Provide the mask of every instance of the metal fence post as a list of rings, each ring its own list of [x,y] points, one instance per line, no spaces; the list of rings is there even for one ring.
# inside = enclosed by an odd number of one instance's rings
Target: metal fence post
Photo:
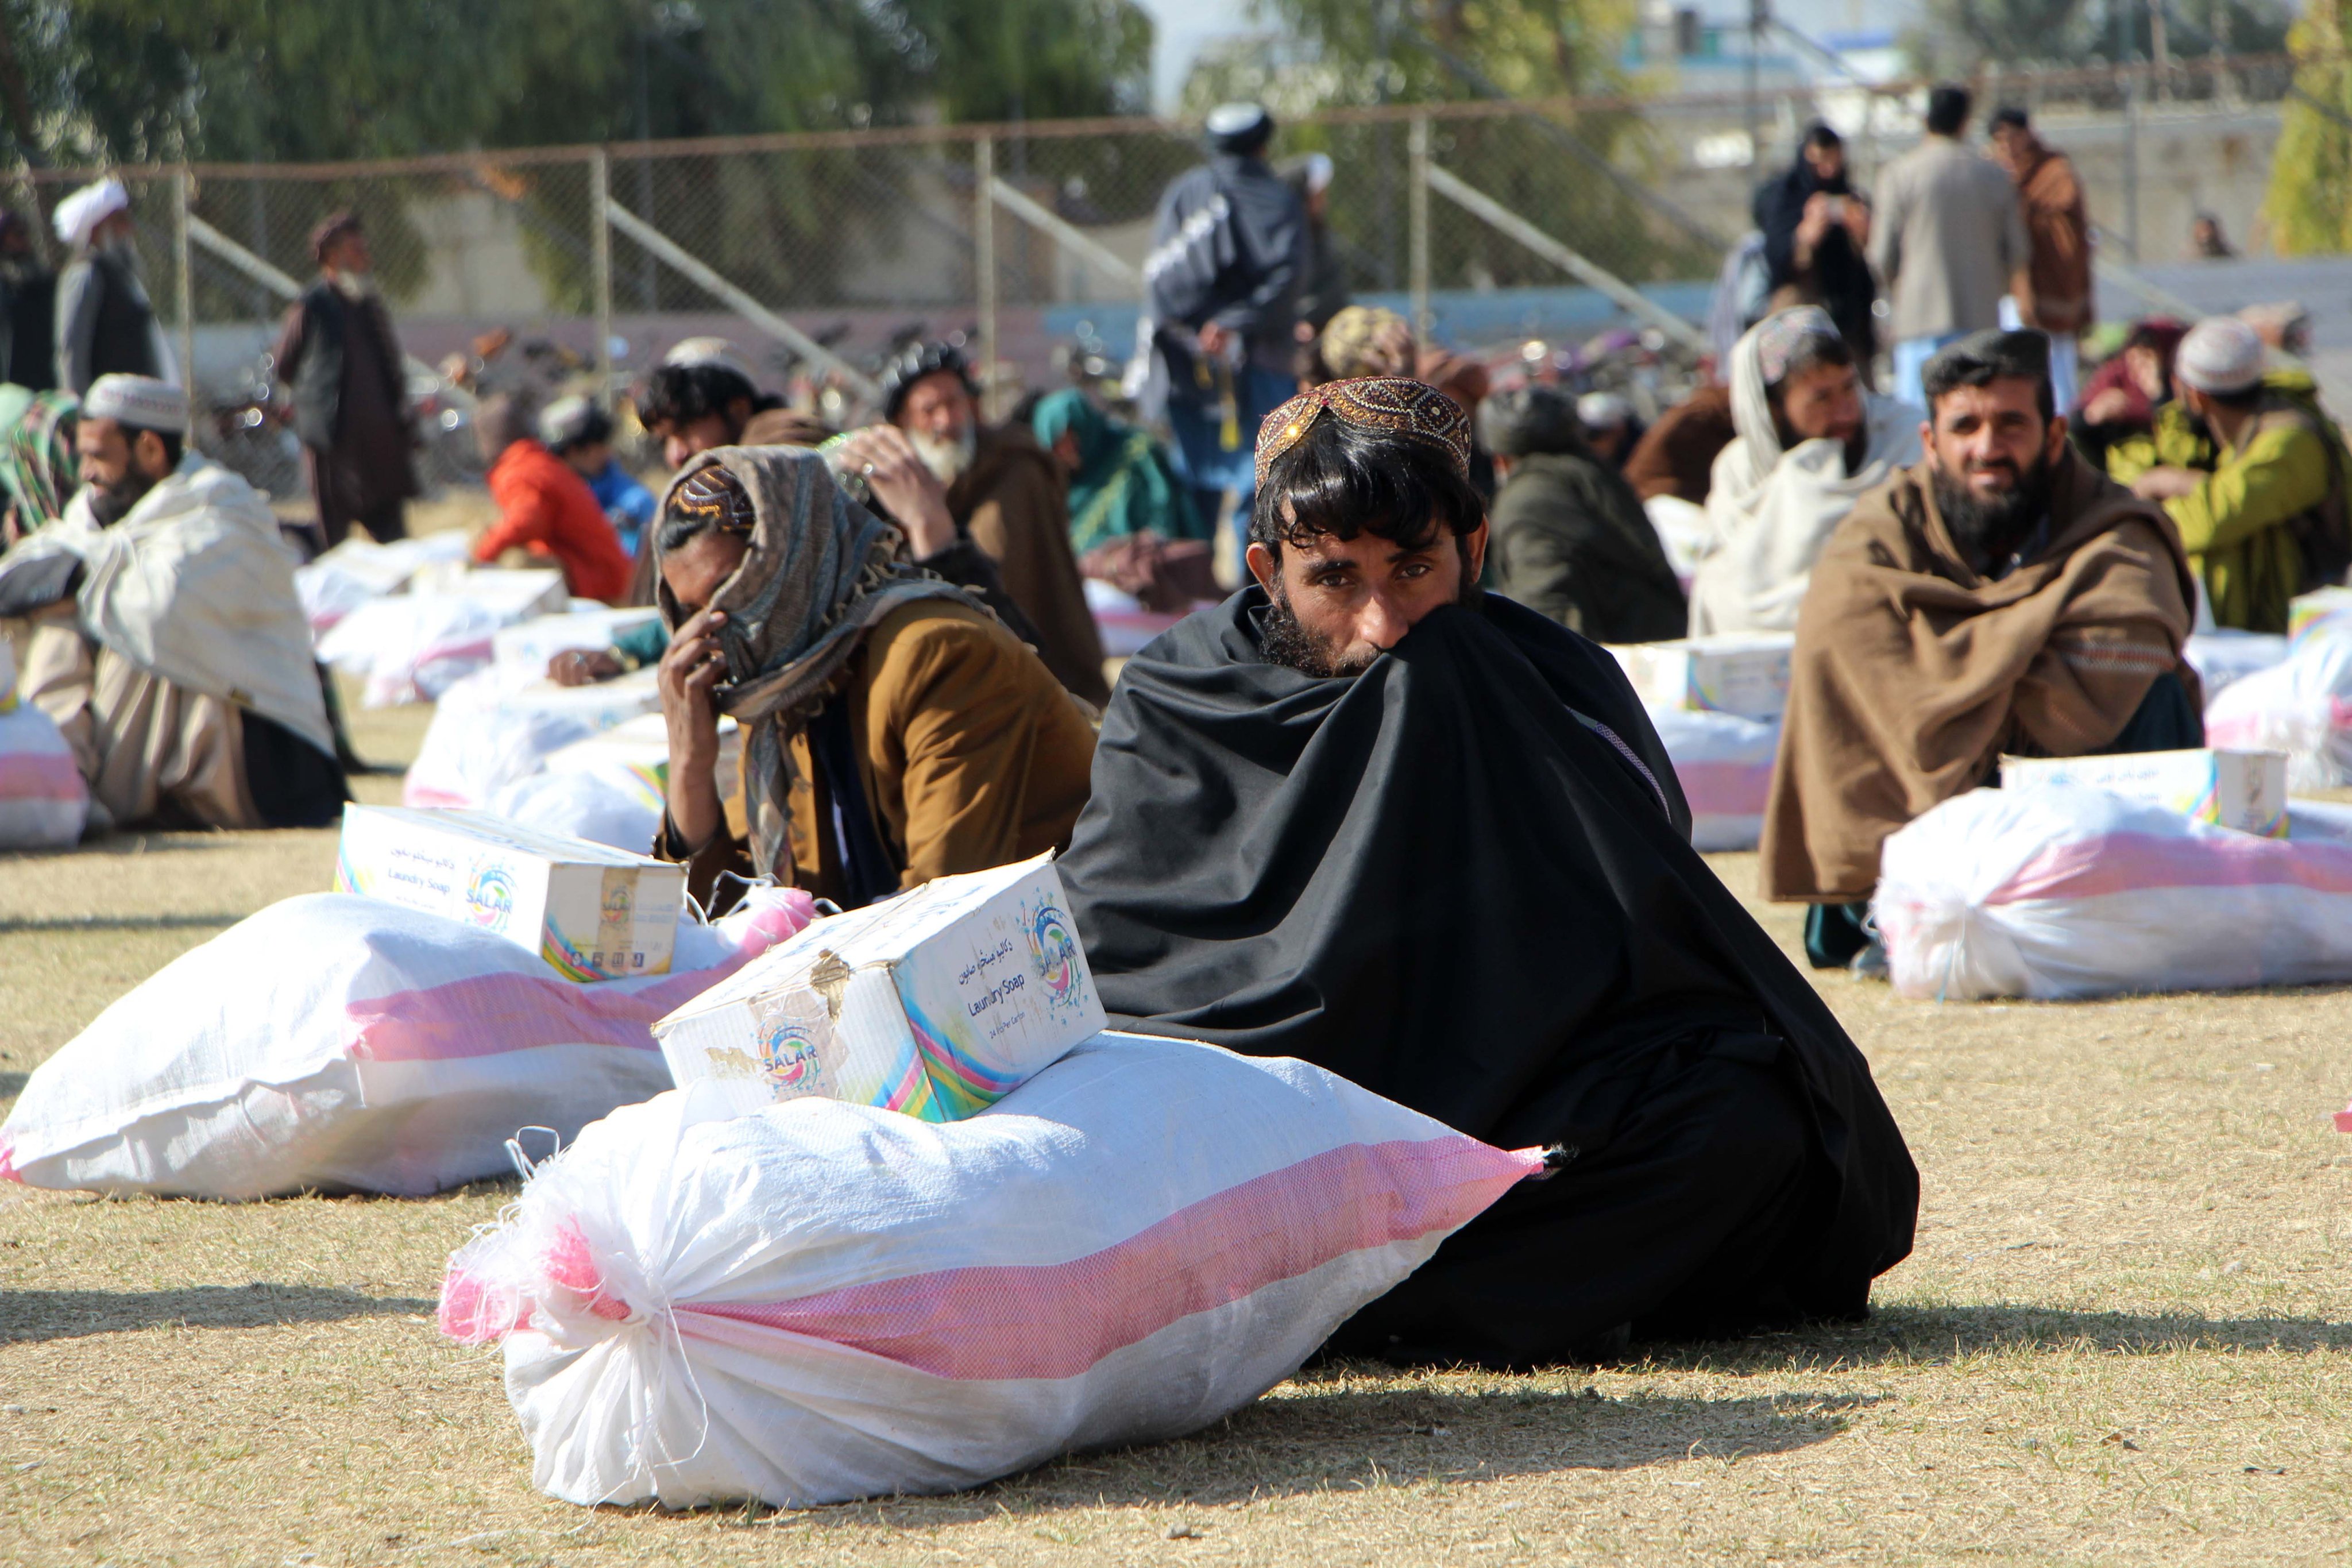
[[[2126,80],[2126,121],[2123,153],[2123,194],[2125,211],[2124,232],[2131,260],[2137,265],[2142,253],[2139,212],[2139,158],[2142,72],[2132,68]]]
[[[190,424],[190,446],[194,446],[194,436],[202,411],[196,384],[193,300],[192,249],[190,237],[191,177],[184,164],[172,175],[173,224],[173,228],[175,271],[175,304],[179,329],[182,384]]]
[[[995,245],[993,185],[993,138],[983,134],[974,142],[975,195],[974,236],[975,250],[975,276],[982,374],[981,380],[982,417],[993,419],[999,401],[996,373],[998,354],[997,305],[997,263]]]
[[[1431,121],[1426,111],[1416,113],[1411,121],[1409,137],[1410,174],[1409,198],[1409,281],[1413,331],[1416,342],[1425,346],[1430,345],[1433,322],[1431,298],[1429,180],[1430,165]]]
[[[613,304],[611,233],[608,214],[610,200],[610,158],[607,150],[600,146],[588,155],[588,201],[591,235],[591,290],[595,335],[594,355],[601,405],[613,396]]]

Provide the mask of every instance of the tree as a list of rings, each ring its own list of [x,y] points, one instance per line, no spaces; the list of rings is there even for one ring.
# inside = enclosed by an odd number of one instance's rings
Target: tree
[[[2296,61],[2295,82],[2304,96],[2287,100],[2265,207],[2273,247],[2282,254],[2337,253],[2352,248],[2352,71],[2347,70],[2347,33],[2352,33],[2352,5],[2346,0],[2312,0],[2290,34],[2290,48]]]
[[[1296,42],[1232,59],[1188,88],[1187,109],[1203,110],[1213,96],[1255,96],[1295,113],[1327,106],[1505,98],[1612,100],[1521,117],[1439,121],[1433,151],[1440,163],[1619,275],[1635,279],[1709,275],[1717,260],[1633,190],[1656,184],[1664,154],[1639,117],[1618,101],[1626,85],[1616,65],[1618,43],[1634,18],[1630,0],[1257,0],[1257,14]],[[1319,128],[1286,136],[1285,150],[1326,149],[1352,176],[1333,186],[1329,223],[1358,263],[1359,283],[1394,289],[1404,277],[1402,127],[1381,125]],[[1431,267],[1439,282],[1558,283],[1558,269],[1477,222],[1450,220],[1433,225]],[[1595,176],[1599,159],[1628,176],[1621,184]]]
[[[1151,48],[1150,19],[1129,0],[0,0],[0,21],[18,58],[22,103],[0,58],[1,143],[11,161],[299,161],[397,156],[487,147],[887,124],[934,112],[944,121],[1103,113],[1139,107]]]

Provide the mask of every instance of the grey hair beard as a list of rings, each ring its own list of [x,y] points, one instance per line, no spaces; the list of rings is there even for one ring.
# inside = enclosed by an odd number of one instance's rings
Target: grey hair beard
[[[971,466],[976,456],[977,429],[967,424],[958,440],[945,442],[921,431],[909,431],[909,438],[919,459],[944,486],[952,486]]]

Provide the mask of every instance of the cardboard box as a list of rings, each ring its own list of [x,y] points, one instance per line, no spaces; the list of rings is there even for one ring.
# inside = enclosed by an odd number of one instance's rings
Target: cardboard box
[[[811,1095],[878,1106],[939,1122],[981,1111],[1107,1025],[1050,857],[989,871],[946,878],[862,910],[822,920],[653,1026],[677,1082],[716,1081],[741,1110]]]
[[[1717,711],[1758,721],[1778,721],[1785,710],[1793,635],[1783,632],[1717,636],[1650,644],[1612,645],[1612,649],[1643,703],[1659,708]]]
[[[346,805],[334,888],[457,920],[502,935],[539,955],[567,978],[586,982],[667,973],[684,894],[685,868],[588,841],[534,830],[474,811],[376,807]]]
[[[2352,617],[2352,587],[2328,586],[2294,597],[2290,604],[2288,636],[2292,641],[2300,641],[2309,632],[2323,623],[2331,623],[2338,626]]]
[[[653,607],[610,609],[600,607],[541,616],[497,630],[492,637],[494,663],[533,678],[545,676],[550,661],[558,654],[572,649],[608,649],[620,633],[659,619],[660,612]]]
[[[2058,759],[2001,758],[2001,786],[2020,790],[2062,784],[2090,788],[2175,809],[2189,818],[2268,837],[2287,837],[2286,754],[2275,752],[2205,749]]]
[[[464,561],[430,561],[418,567],[410,581],[409,590],[414,595],[462,597],[481,604],[509,624],[565,613],[571,601],[561,571],[536,568],[514,570],[476,567]]]

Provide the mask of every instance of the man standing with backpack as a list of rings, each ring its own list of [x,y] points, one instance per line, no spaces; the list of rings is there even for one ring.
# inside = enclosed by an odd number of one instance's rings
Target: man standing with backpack
[[[1254,449],[1261,421],[1297,391],[1295,323],[1307,226],[1298,190],[1273,170],[1263,156],[1275,131],[1271,114],[1255,103],[1235,103],[1213,110],[1205,122],[1212,158],[1172,182],[1162,197],[1144,273],[1147,293],[1138,347],[1148,348],[1148,374],[1135,390],[1148,415],[1164,413],[1177,441],[1177,463],[1203,519],[1218,517],[1226,493],[1234,495],[1235,528],[1245,532],[1254,494]]]

